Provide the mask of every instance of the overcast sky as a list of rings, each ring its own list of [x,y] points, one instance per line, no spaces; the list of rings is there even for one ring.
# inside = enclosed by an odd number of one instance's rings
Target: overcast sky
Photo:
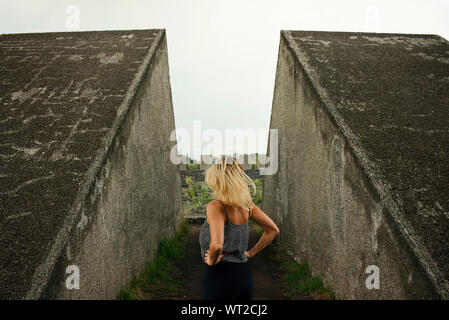
[[[201,121],[201,131],[212,128],[220,130],[236,128],[268,130],[269,125],[280,30],[308,30],[437,34],[449,40],[449,0],[407,1],[328,1],[310,0],[306,1],[258,0],[154,0],[150,1],[136,0],[87,0],[83,1],[47,0],[0,0],[0,33],[13,33],[59,31],[71,31],[66,27],[68,6],[75,5],[79,8],[79,29],[73,31],[165,28],[167,32],[169,63],[176,127],[191,130],[195,120]],[[266,152],[266,140],[262,140],[248,150],[234,150],[240,152]]]

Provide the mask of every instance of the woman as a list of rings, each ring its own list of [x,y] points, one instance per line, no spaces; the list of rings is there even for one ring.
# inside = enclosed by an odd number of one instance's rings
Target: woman
[[[248,260],[256,255],[270,243],[279,232],[278,227],[260,208],[253,203],[248,185],[252,186],[254,193],[256,189],[254,182],[245,173],[235,158],[229,158],[222,156],[206,171],[205,178],[206,183],[212,191],[216,199],[209,203],[206,210],[207,219],[202,226],[199,237],[202,257],[206,264],[202,290],[203,299],[210,300],[251,300],[253,296],[253,280]],[[254,247],[248,250],[249,217],[265,231]]]

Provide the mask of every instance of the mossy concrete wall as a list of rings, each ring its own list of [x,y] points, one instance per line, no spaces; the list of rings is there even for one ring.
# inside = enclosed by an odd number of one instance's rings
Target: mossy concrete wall
[[[43,151],[35,154],[43,169],[57,172],[54,186],[50,189],[39,180],[29,181],[17,195],[25,197],[28,186],[41,186],[35,190],[37,198],[46,199],[45,193],[52,192],[51,202],[57,205],[55,212],[48,210],[52,215],[37,212],[30,215],[10,218],[9,223],[2,226],[9,234],[2,233],[2,243],[15,243],[21,247],[13,251],[2,249],[1,298],[47,299],[114,299],[122,286],[144,270],[145,263],[154,256],[161,238],[171,236],[179,228],[182,216],[182,208],[179,169],[170,161],[169,154],[175,142],[170,140],[170,133],[175,127],[170,84],[165,30],[127,30],[122,31],[55,33],[3,36],[2,43],[10,46],[18,41],[31,56],[31,61],[49,64],[46,70],[42,70],[38,78],[41,86],[47,88],[35,110],[50,108],[49,113],[70,125],[72,114],[79,125],[71,125],[67,136],[61,142],[56,138]],[[68,266],[76,266],[79,270],[79,289],[67,289],[66,281],[74,272],[65,273]],[[50,116],[51,126],[35,126],[34,136],[38,141],[38,130],[43,130],[50,137],[60,123]],[[57,97],[73,95],[67,102],[72,112],[59,107]],[[77,184],[66,190],[62,187],[73,173],[80,178]],[[2,206],[2,213],[11,214],[19,208],[11,201]],[[34,101],[23,96],[22,110]],[[20,225],[25,233],[21,235],[10,232]],[[58,78],[57,65],[65,69],[65,74]],[[5,94],[3,101],[18,103]],[[16,144],[24,143],[33,144],[33,139],[26,141],[16,140]],[[39,206],[30,200],[30,211]],[[68,169],[81,161],[85,165]],[[19,274],[15,270],[24,270],[28,272]],[[48,118],[36,118],[45,123]],[[48,55],[54,59],[40,59]],[[25,84],[18,81],[17,86]]]
[[[401,160],[391,156],[396,150],[383,152],[380,146],[388,147],[397,136],[398,132],[392,132],[388,115],[396,106],[389,102],[372,106],[374,113],[381,113],[379,119],[362,110],[377,101],[367,99],[367,92],[376,95],[379,88],[377,72],[387,72],[387,65],[396,61],[374,56],[380,52],[397,54],[392,47],[401,46],[400,35],[386,35],[353,33],[282,31],[280,42],[270,128],[279,130],[279,164],[277,174],[264,177],[263,210],[273,218],[280,228],[279,242],[300,262],[308,261],[314,274],[322,275],[326,284],[331,286],[340,299],[419,299],[448,298],[448,287],[444,261],[447,257],[447,235],[436,231],[434,237],[425,237],[423,231],[410,222],[406,209],[416,205],[416,199],[404,199],[401,194],[394,191],[399,186],[397,182],[386,178],[386,172],[393,170],[397,159],[405,166],[412,166],[413,153],[404,154]],[[447,55],[449,46],[445,40],[435,36],[415,36],[403,36],[415,48],[417,43]],[[427,159],[447,169],[447,164],[439,163],[437,157],[448,151],[437,137],[425,133],[433,147]],[[380,289],[367,289],[365,282],[371,273],[364,273],[369,265],[378,266],[380,273]],[[398,101],[414,86],[405,79],[389,89],[396,92]],[[447,97],[447,90],[438,92],[433,99],[435,113]],[[417,155],[421,154],[419,140],[408,139],[403,142]],[[411,115],[401,113],[396,120],[401,135],[411,132],[401,123],[401,114],[405,119]],[[399,177],[403,186],[414,187],[413,176]],[[422,65],[409,65],[410,70],[425,74]],[[435,230],[447,228],[447,219],[441,219]],[[380,154],[367,151],[370,145],[378,145]],[[383,157],[390,158],[390,165],[378,164]],[[363,36],[379,39],[378,43],[364,40]],[[429,249],[442,248],[440,257]],[[439,172],[435,170],[429,174],[440,180]],[[447,195],[438,199],[440,204],[447,203]],[[444,70],[449,70],[445,64],[433,61]],[[443,76],[433,74],[441,82],[447,81]],[[444,206],[439,213],[443,217],[448,208]],[[445,129],[438,133],[447,136],[447,120]],[[430,120],[425,115],[428,111],[422,111],[422,119]],[[342,61],[352,65],[342,69]],[[396,58],[405,59],[407,54],[402,53]],[[355,39],[367,41],[365,47]],[[358,91],[358,83],[362,83],[366,86]],[[440,124],[434,120],[435,129],[440,129]],[[440,194],[430,189],[427,194]],[[416,131],[420,130],[421,124],[416,124]],[[358,116],[349,117],[352,111]],[[428,188],[439,188],[431,184]],[[365,49],[373,54],[366,54]]]

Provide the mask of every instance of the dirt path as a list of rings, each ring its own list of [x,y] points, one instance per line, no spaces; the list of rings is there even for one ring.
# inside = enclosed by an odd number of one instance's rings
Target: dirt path
[[[190,231],[185,240],[183,246],[183,252],[182,256],[174,262],[172,277],[180,281],[179,288],[170,292],[153,292],[149,293],[148,298],[153,299],[188,299],[197,300],[201,299],[201,287],[203,275],[206,265],[202,260],[200,254],[200,249],[198,240],[201,224],[190,224]],[[291,257],[286,254],[273,244],[270,245],[249,261],[254,279],[254,299],[263,300],[298,299],[311,299],[310,296],[298,294],[290,299],[284,296],[287,287],[282,277],[284,273],[281,267],[281,262],[293,261]],[[250,225],[249,246],[252,247],[259,237],[256,233],[252,222]]]

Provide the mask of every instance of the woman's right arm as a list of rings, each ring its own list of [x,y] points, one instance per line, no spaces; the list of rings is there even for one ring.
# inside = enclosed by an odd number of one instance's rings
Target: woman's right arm
[[[278,228],[271,218],[261,210],[258,206],[253,203],[254,207],[253,206],[253,211],[251,216],[257,225],[263,229],[264,231],[262,235],[258,241],[251,250],[245,252],[249,258],[253,257],[262,250],[270,243],[271,243],[275,236],[279,234],[280,232]]]

